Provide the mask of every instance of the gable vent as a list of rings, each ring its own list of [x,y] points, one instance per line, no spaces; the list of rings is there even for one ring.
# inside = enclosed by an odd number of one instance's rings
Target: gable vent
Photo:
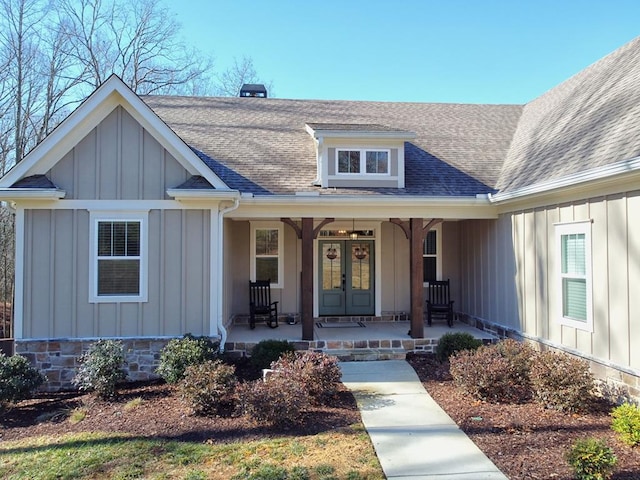
[[[240,91],[240,97],[250,97],[267,98],[267,90],[263,84],[243,84]]]

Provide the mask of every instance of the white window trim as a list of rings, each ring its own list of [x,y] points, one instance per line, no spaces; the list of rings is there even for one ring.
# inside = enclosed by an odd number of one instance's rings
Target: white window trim
[[[557,261],[556,273],[558,298],[559,296],[558,305],[557,317],[560,324],[589,332],[593,332],[593,314],[592,291],[592,275],[591,220],[587,221],[557,224],[555,226]],[[562,249],[561,240],[562,236],[572,234],[585,234],[585,269],[586,291],[586,322],[575,320],[564,316],[562,285],[563,274],[562,273]]]
[[[335,176],[345,176],[350,178],[359,177],[365,178],[374,177],[391,177],[391,149],[385,148],[372,148],[342,147],[344,148],[336,148],[335,153]],[[339,172],[339,153],[346,151],[360,151],[360,173]],[[387,168],[387,172],[383,173],[366,173],[366,152],[386,152],[388,161]]]
[[[429,230],[431,231],[436,231],[436,280],[442,280],[442,231],[441,224],[439,224]],[[423,282],[423,286],[427,286],[430,284],[427,282]],[[423,243],[423,251],[424,253],[424,242],[426,239],[426,235]],[[423,254],[423,258],[427,255]]]
[[[284,288],[284,260],[283,262],[284,230],[282,222],[269,222],[255,221],[250,223],[251,228],[250,241],[250,277],[251,281],[256,281],[256,230],[270,229],[271,230],[278,230],[278,283],[271,283],[271,288]]]
[[[90,211],[90,246],[89,281],[89,303],[140,303],[148,301],[148,211],[129,211],[125,212],[119,211]],[[109,221],[136,221],[140,222],[140,264],[139,295],[98,295],[98,271],[97,267],[98,257],[97,253],[98,231],[98,226],[99,222],[107,222]]]

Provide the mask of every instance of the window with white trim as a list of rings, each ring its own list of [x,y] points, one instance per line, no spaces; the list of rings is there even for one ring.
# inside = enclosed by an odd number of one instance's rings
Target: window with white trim
[[[252,222],[251,227],[251,277],[252,281],[261,280],[270,280],[271,286],[275,288],[282,288],[283,278],[283,259],[282,255],[283,249],[283,230],[282,225],[268,224],[257,222]]]
[[[423,282],[425,285],[432,281],[440,279],[441,275],[441,246],[440,229],[436,228],[429,231],[426,236],[423,245]]]
[[[120,212],[109,213],[101,212],[91,212],[90,221],[92,226],[90,238],[91,257],[90,262],[90,302],[96,303],[105,302],[147,302],[147,212],[126,213]]]
[[[356,149],[337,149],[337,165],[336,172],[339,174],[382,174],[389,175],[389,170],[390,150]]]
[[[556,225],[557,251],[559,255],[558,273],[560,300],[560,307],[559,318],[561,324],[593,332],[592,313],[591,266],[591,221]]]

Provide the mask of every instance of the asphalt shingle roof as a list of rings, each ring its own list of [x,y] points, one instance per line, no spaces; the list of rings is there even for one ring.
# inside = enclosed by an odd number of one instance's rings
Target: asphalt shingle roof
[[[495,187],[504,192],[546,181],[635,157],[640,154],[640,36],[526,105],[506,158],[504,168]]]
[[[320,193],[437,196],[463,196],[500,191],[505,192],[635,157],[640,155],[640,36],[526,105],[495,105],[298,100],[252,98],[208,98],[165,96],[151,96],[142,98],[199,156],[224,181],[232,188],[258,195],[285,194],[320,189],[312,185],[316,177],[316,155],[314,143],[305,126],[320,130],[415,133],[415,138],[405,142],[405,189],[381,188],[323,188]]]
[[[522,109],[516,105],[478,105],[267,99],[261,98],[212,98],[165,96],[150,96],[142,98],[205,162],[224,181],[232,188],[258,195],[275,194],[289,194],[299,191],[320,190],[313,183],[316,178],[316,154],[313,140],[306,130],[306,124],[350,125],[358,129],[378,125],[388,131],[414,132],[417,136],[405,145],[405,189],[381,188],[340,188],[320,189],[323,194],[433,195],[437,196],[454,195],[468,196],[492,192]]]

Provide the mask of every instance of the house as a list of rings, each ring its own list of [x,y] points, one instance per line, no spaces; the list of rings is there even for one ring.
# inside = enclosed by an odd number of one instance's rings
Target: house
[[[116,77],[110,78],[0,181],[0,199],[12,203],[16,218],[15,348],[48,373],[52,387],[68,385],[76,356],[95,338],[112,337],[125,341],[132,377],[151,377],[159,351],[168,339],[187,333],[227,338],[227,327],[248,315],[248,280],[268,278],[282,315],[300,319],[300,341],[313,345],[314,319],[332,317],[393,321],[410,318],[410,339],[417,348],[426,333],[423,318],[425,282],[449,278],[458,318],[503,336],[513,336],[588,359],[596,374],[640,394],[640,246],[640,227],[633,212],[640,208],[640,40],[636,39],[526,105],[485,105],[294,100],[249,96],[239,98],[137,97]]]

